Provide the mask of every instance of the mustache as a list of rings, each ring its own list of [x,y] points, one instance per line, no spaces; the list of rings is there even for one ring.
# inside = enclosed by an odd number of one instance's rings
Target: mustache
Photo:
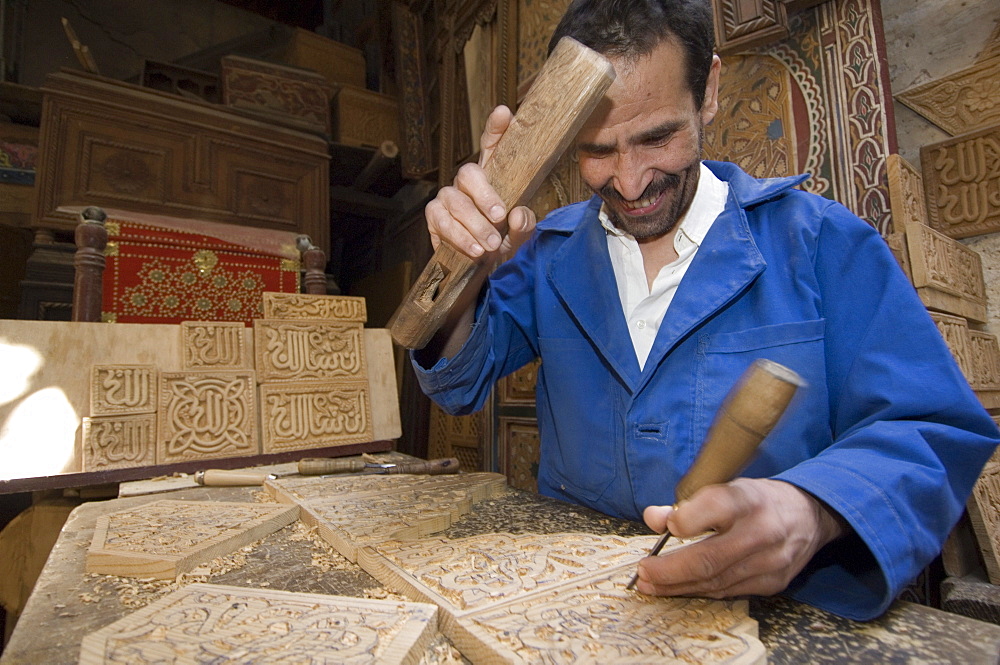
[[[679,175],[673,174],[662,174],[661,176],[653,180],[636,200],[640,200],[651,197],[657,197],[668,189],[679,186],[681,179]],[[615,188],[609,181],[596,192],[605,200],[614,202],[623,203],[628,202]]]

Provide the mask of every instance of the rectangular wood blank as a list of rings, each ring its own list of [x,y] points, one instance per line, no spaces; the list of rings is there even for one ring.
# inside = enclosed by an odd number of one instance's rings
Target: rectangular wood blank
[[[198,501],[178,501],[166,499],[109,514],[98,519],[93,539],[86,558],[86,572],[125,576],[170,579],[218,556],[230,553],[291,523],[299,516],[298,507],[286,505]]]
[[[976,251],[924,225],[910,222],[906,226],[906,232],[911,280],[925,306],[929,309],[956,315],[981,323],[987,320],[986,294],[981,257]]]
[[[996,451],[985,466],[975,486],[967,505],[969,514],[990,582],[995,585],[1000,585],[1000,451]]]
[[[348,663],[355,665],[417,665],[436,635],[436,607],[406,602],[373,600],[325,595],[192,583],[85,637],[81,649],[80,665],[128,665],[160,663]]]

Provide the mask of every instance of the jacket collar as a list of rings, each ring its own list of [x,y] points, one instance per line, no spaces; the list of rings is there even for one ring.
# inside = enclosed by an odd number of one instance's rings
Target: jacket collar
[[[761,180],[750,177],[734,164],[705,161],[706,165],[721,179],[728,182],[730,193],[725,210],[712,226],[679,288],[665,317],[646,363],[644,372],[640,371],[619,299],[607,248],[606,233],[598,220],[601,199],[597,197],[573,207],[576,214],[564,209],[539,224],[539,230],[570,234],[547,267],[547,278],[589,340],[631,391],[636,392],[648,381],[663,358],[700,324],[745,290],[765,268],[766,264],[751,235],[744,209],[777,196],[805,180],[808,176]],[[578,207],[585,207],[582,216]]]

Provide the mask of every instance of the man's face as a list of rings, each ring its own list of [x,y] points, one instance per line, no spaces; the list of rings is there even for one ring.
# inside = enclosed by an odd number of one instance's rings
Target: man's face
[[[582,179],[604,200],[612,223],[639,240],[657,238],[671,231],[689,206],[694,196],[699,173],[703,128],[714,116],[717,109],[718,57],[713,62],[703,106],[698,109],[686,82],[683,50],[668,38],[648,55],[633,62],[612,58],[618,76],[603,100],[577,136],[577,149]]]

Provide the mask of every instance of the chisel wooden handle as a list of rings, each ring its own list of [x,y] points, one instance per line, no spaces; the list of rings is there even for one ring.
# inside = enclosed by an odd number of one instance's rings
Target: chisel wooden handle
[[[406,463],[383,469],[375,470],[374,473],[395,474],[423,474],[434,475],[456,473],[460,470],[460,464],[458,459],[454,458],[446,458],[420,462]]]
[[[605,57],[566,36],[558,44],[545,64],[484,168],[489,181],[504,202],[508,211],[527,202],[558,160],[615,78],[614,69]],[[454,304],[479,270],[487,269],[443,241],[387,325],[393,339],[406,348],[423,348],[440,327]]]
[[[302,475],[320,475],[340,473],[351,473],[363,471],[367,462],[362,459],[338,459],[316,458],[304,458],[298,461],[298,472]]]
[[[301,475],[324,475],[342,473],[396,474],[403,473],[437,475],[435,474],[456,473],[460,470],[460,462],[455,458],[438,459],[427,461],[409,462],[383,468],[367,466],[367,462],[362,459],[346,459],[304,458],[298,462],[298,470]]]
[[[751,460],[760,444],[777,423],[797,390],[805,383],[798,374],[784,366],[766,359],[758,359],[744,373],[726,397],[715,417],[700,451],[692,466],[677,485],[675,492],[677,502],[687,499],[703,486],[727,482],[736,476]]]
[[[267,478],[269,473],[261,471],[250,471],[210,469],[199,471],[194,474],[195,483],[206,486],[245,486],[262,485]]]

